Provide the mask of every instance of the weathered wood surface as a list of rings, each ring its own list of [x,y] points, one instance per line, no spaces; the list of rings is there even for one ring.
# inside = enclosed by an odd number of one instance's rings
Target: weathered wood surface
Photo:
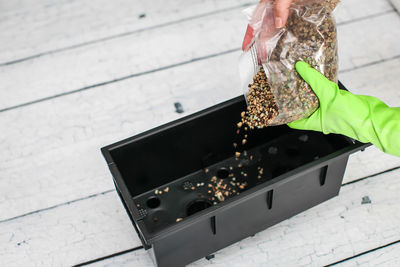
[[[255,2],[248,0],[203,0],[183,1],[185,0],[167,2],[160,0],[151,1],[139,0],[134,1],[124,0],[116,0],[112,1],[100,0],[66,1],[48,0],[43,1],[24,0],[20,1],[1,1],[0,6],[0,13],[2,20],[0,27],[0,52],[0,65],[28,59],[37,56],[91,43],[132,34],[137,31],[144,31],[153,27],[162,27],[166,25],[210,13],[224,12],[225,10],[246,5]]]
[[[3,127],[0,136],[0,266],[68,265],[90,260],[134,247],[140,243],[114,191],[110,174],[100,154],[100,147],[207,107],[241,94],[236,69],[242,35],[244,18],[239,11],[251,1],[206,0],[161,2],[136,1],[133,7],[130,1],[43,1],[21,0],[0,3],[0,123]],[[333,262],[400,239],[397,198],[399,174],[398,170],[344,187],[339,197],[219,252],[211,264],[220,266],[233,265],[318,265]],[[400,82],[400,19],[395,9],[397,0],[383,1],[345,0],[338,9],[341,79],[352,92],[376,96],[393,106],[398,106]],[[372,147],[351,156],[344,179],[345,183],[400,166],[400,159],[387,155]],[[99,264],[145,266],[152,263],[143,250],[98,263]],[[358,257],[374,263],[397,263],[392,251],[395,246]],[[185,111],[182,115],[175,113],[173,104],[181,101]],[[372,205],[359,205],[361,196],[370,195]],[[35,101],[43,101],[1,112],[5,109]],[[367,255],[383,255],[374,262]],[[211,262],[201,260],[193,265],[206,265]],[[146,18],[137,17],[145,12]],[[57,94],[70,94],[53,98]]]

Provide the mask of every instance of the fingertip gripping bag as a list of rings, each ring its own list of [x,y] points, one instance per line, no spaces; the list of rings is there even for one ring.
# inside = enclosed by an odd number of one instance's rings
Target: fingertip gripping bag
[[[291,3],[289,16],[285,28],[277,29],[274,24],[274,7],[272,1],[266,1],[248,8],[243,11],[249,20],[249,25],[253,32],[253,37],[250,43],[241,56],[239,62],[239,69],[243,89],[248,105],[245,117],[241,119],[251,127],[261,128],[267,126],[286,124],[310,116],[319,106],[318,99],[310,87],[298,74],[295,69],[295,63],[300,60],[306,62],[326,76],[329,80],[337,82],[338,63],[336,23],[332,13],[340,0],[298,0]]]

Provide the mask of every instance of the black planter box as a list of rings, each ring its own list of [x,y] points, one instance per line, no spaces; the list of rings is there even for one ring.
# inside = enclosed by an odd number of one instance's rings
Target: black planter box
[[[339,135],[325,135],[315,132],[293,130],[286,126],[269,127],[261,130],[245,131],[243,125],[238,134],[236,125],[240,120],[240,113],[247,107],[243,97],[238,97],[184,118],[102,148],[102,152],[109,166],[118,193],[135,228],[145,248],[149,249],[157,266],[182,266],[213,253],[218,250],[267,228],[333,197],[338,195],[349,155],[368,146]],[[223,199],[214,195],[213,187],[219,182],[226,187],[227,195],[223,195]],[[234,155],[235,151],[241,151],[241,156],[236,159]],[[242,146],[242,140],[246,134],[247,143]],[[239,144],[234,149],[233,143]]]

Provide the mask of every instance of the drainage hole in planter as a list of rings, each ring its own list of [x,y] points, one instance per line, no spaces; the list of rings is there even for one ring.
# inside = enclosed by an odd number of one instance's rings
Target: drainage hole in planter
[[[289,147],[291,148],[286,149],[286,153],[289,157],[293,158],[299,156],[300,154],[300,153],[299,149],[294,147]]]
[[[199,199],[194,201],[189,204],[186,211],[187,215],[188,216],[192,215],[203,210],[212,206],[210,202],[206,200],[202,199]]]
[[[160,199],[156,197],[149,197],[147,201],[146,200],[146,204],[149,208],[153,209],[156,208],[160,206]]]
[[[229,174],[229,173],[228,169],[224,168],[220,168],[217,172],[217,177],[221,179],[223,179],[228,178]]]

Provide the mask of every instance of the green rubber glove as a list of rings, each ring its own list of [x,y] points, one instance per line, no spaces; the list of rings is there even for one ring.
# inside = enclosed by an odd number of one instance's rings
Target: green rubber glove
[[[311,87],[317,96],[320,102],[320,107],[308,118],[289,123],[288,126],[295,129],[320,131],[326,134],[333,133],[345,135],[364,143],[370,142],[386,153],[398,156],[400,156],[400,107],[391,108],[378,99],[370,96],[356,95],[344,90],[339,89],[337,84],[329,80],[316,70],[304,62],[296,62],[296,70]]]

